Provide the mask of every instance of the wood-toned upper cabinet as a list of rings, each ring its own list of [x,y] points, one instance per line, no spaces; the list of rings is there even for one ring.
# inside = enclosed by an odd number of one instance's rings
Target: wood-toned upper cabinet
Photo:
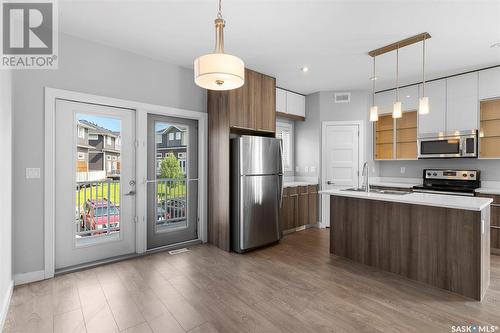
[[[478,109],[479,105],[478,98],[478,72],[466,74],[448,78],[446,84],[447,87],[446,92],[447,107],[446,122],[446,131],[449,132],[478,129]]]
[[[496,98],[500,97],[500,67],[479,71],[478,77],[479,81],[479,100],[487,99]]]
[[[230,116],[230,127],[250,131],[270,132],[275,133],[275,106],[276,102],[275,91],[275,79],[266,75],[247,69],[245,69],[245,84],[240,88],[228,91],[228,104]]]
[[[245,83],[242,87],[225,92],[227,96],[230,119],[230,126],[235,128],[252,129],[255,127],[255,114],[254,112],[255,108],[251,109],[250,107],[251,91],[252,88],[250,83],[253,78],[252,71],[245,69]]]
[[[255,110],[256,116],[256,129],[259,131],[270,132],[274,133],[276,125],[276,114],[275,110],[276,100],[275,78],[266,75],[260,74],[260,94],[261,104],[259,108]]]
[[[418,134],[426,134],[444,132],[446,129],[446,79],[425,83],[425,94],[429,99],[429,114],[425,115],[420,115],[418,118]],[[420,84],[420,91],[419,96],[422,96],[422,87]]]

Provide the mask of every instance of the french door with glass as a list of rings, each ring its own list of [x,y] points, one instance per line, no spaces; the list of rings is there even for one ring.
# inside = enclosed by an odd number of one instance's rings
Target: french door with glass
[[[55,152],[55,269],[61,269],[134,253],[135,249],[135,116],[134,110],[63,100],[56,100]]]
[[[147,187],[147,248],[148,250],[196,240],[198,236],[198,122],[194,120],[148,114],[148,136],[147,140],[148,160],[147,172],[148,176]]]

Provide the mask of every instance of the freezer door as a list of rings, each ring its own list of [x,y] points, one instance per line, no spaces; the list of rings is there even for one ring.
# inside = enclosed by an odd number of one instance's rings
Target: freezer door
[[[274,138],[251,136],[243,136],[239,138],[240,170],[240,175],[257,175],[278,174],[282,174],[281,140]]]
[[[238,238],[239,237],[240,250],[244,251],[253,248],[272,243],[280,239],[280,235],[278,215],[278,205],[280,194],[279,176],[273,175],[265,176],[245,176],[241,177],[241,187],[240,215],[239,219],[240,225]]]

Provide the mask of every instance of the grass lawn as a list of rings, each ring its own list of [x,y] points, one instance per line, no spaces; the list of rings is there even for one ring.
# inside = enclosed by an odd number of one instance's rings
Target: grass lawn
[[[105,183],[107,182],[99,184],[99,186],[94,186],[80,189],[76,191],[76,201],[79,207],[87,200],[91,198],[94,200],[101,200],[104,198],[108,198],[108,185],[110,188],[109,198],[115,205],[120,206],[120,183]],[[157,183],[158,198],[161,200],[165,199],[165,193],[168,198],[181,197],[185,196],[186,192],[186,184],[178,184],[174,187],[170,188],[165,185],[167,184]]]

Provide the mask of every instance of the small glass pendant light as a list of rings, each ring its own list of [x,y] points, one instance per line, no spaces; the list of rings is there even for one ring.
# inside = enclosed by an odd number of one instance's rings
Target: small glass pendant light
[[[375,105],[375,82],[377,78],[376,75],[376,64],[375,57],[373,57],[373,75],[371,79],[372,81],[372,105],[370,108],[369,121],[374,122],[378,121],[378,106]]]
[[[392,118],[401,118],[402,116],[402,105],[399,99],[399,44],[396,50],[397,59],[396,62],[396,100],[393,105],[393,109]]]
[[[422,56],[423,62],[422,73],[423,77],[422,84],[422,96],[419,100],[419,113],[420,115],[424,115],[429,114],[429,99],[425,94],[425,41],[426,39],[424,35],[423,42],[423,52]]]

